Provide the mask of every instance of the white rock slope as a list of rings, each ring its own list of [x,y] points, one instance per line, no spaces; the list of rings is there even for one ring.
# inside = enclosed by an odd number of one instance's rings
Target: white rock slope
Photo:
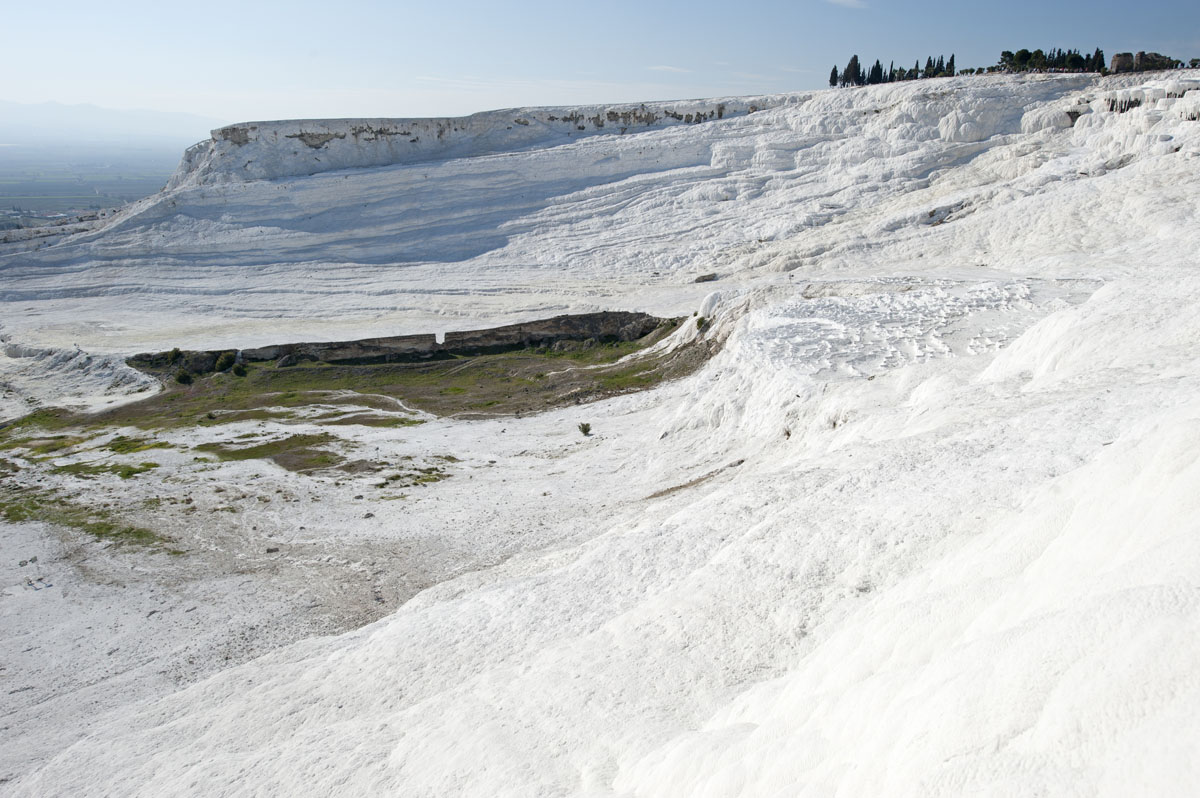
[[[130,692],[61,746],[14,765],[0,791],[11,795],[948,796],[1191,794],[1200,779],[1200,308],[1200,128],[1196,74],[1183,79],[1058,77],[953,79],[793,96],[759,112],[699,124],[546,144],[515,139],[511,150],[302,176],[288,165],[238,181],[216,161],[196,168],[231,178],[183,180],[102,230],[32,254],[0,256],[4,326],[14,345],[115,352],[450,329],[601,307],[706,316],[726,348],[698,374],[654,391],[527,418],[430,424],[358,436],[385,451],[442,445],[462,456],[464,473],[410,507],[379,508],[370,523],[309,527],[308,537],[365,535],[411,547],[432,534],[491,560],[438,581],[377,622],[346,634],[294,643],[175,691]],[[22,729],[29,751],[52,732]],[[347,498],[329,487],[321,513]]]

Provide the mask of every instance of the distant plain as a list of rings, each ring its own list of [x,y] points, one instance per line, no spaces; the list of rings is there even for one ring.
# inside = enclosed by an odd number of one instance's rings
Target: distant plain
[[[125,146],[109,144],[79,145],[13,145],[0,147],[0,212],[23,211],[34,215],[114,208],[160,191],[179,161],[180,148],[168,145]]]

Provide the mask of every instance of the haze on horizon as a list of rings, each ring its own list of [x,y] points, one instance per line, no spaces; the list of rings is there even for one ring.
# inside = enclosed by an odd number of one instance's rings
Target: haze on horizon
[[[1200,7],[1177,0],[1158,0],[1134,9],[1115,0],[1071,0],[1051,5],[1024,0],[1005,3],[903,4],[881,0],[756,0],[736,8],[710,0],[647,3],[622,0],[599,8],[532,0],[515,6],[478,2],[437,5],[350,0],[336,7],[312,0],[283,5],[234,3],[226,0],[176,7],[140,0],[100,4],[73,1],[44,6],[27,4],[8,10],[0,38],[0,74],[21,78],[4,82],[0,100],[18,103],[91,104],[106,108],[195,114],[198,139],[215,123],[288,118],[450,116],[503,107],[623,102],[784,92],[825,87],[831,65],[844,65],[851,54],[907,64],[930,55],[955,53],[960,68],[995,64],[1000,50],[1024,47],[1159,51],[1183,59],[1200,56]]]

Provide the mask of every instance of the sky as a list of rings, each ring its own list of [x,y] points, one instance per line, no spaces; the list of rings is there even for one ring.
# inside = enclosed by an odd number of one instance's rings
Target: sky
[[[81,104],[196,114],[198,126],[284,118],[449,116],[505,107],[623,102],[770,93],[826,87],[832,66],[844,66],[851,55],[906,64],[955,52],[958,67],[993,65],[1003,49],[1069,47],[1089,51],[1159,51],[1185,60],[1200,56],[1200,3],[1182,1],[1046,0],[899,2],[892,0],[691,1],[527,2],[329,0],[176,2],[172,0],[68,1],[10,5],[0,29],[0,102]]]

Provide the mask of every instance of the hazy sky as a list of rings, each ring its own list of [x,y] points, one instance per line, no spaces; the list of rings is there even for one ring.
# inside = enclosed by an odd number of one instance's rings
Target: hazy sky
[[[945,0],[939,3],[889,0],[744,0],[740,3],[711,1],[505,2],[377,2],[373,0],[296,0],[276,4],[244,0],[66,2],[9,4],[0,27],[0,99],[25,103],[50,101],[194,113],[228,122],[303,117],[455,115],[508,106],[630,101],[774,92],[824,87],[833,64],[844,65],[851,54],[911,65],[917,59],[955,52],[959,67],[992,65],[1002,49],[1069,47],[1159,51],[1180,58],[1200,57],[1200,2],[1110,0]]]

